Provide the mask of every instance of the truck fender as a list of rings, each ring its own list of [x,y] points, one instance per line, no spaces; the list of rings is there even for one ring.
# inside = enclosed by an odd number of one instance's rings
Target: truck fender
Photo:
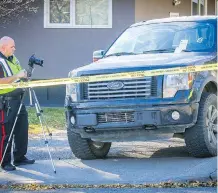
[[[211,82],[217,88],[217,81],[215,76],[213,76],[217,73],[213,71],[210,72],[209,71],[203,72],[202,72],[198,74],[195,78],[195,80],[192,87],[193,92],[192,97],[191,97],[193,101],[198,102],[200,101],[201,97],[206,85]]]

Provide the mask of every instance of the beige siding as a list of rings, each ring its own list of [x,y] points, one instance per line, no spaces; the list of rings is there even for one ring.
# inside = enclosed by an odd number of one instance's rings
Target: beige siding
[[[181,4],[176,6],[173,6],[172,4],[172,0],[135,0],[135,20],[136,22],[144,20],[160,18],[167,17],[169,17],[169,12],[175,12],[180,14],[180,16],[186,16],[191,15],[191,0],[181,0]]]
[[[208,15],[215,15],[215,0],[208,0]]]

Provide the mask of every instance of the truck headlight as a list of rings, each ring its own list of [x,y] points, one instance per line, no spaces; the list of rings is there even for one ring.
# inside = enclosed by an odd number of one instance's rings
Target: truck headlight
[[[66,96],[69,96],[71,98],[72,102],[76,102],[77,100],[77,84],[67,84],[66,87]],[[70,71],[72,72],[69,72],[68,77],[70,78],[78,76],[76,75],[78,74],[74,71]]]
[[[163,94],[163,98],[167,98],[174,97],[177,91],[182,90],[187,90],[191,89],[194,77],[193,73],[186,73],[184,74],[166,75],[164,77]]]

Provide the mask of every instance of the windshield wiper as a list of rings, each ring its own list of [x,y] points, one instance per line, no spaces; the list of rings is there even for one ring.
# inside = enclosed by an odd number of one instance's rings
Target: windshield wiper
[[[180,52],[193,52],[193,50],[183,50]]]
[[[170,52],[174,52],[175,49],[171,48],[172,49],[163,49],[151,50],[143,51],[143,54],[150,53],[155,53],[156,52],[161,53]]]
[[[118,53],[108,54],[110,55],[105,55],[105,57],[116,56],[129,55],[136,55],[136,53],[132,52],[116,52]]]

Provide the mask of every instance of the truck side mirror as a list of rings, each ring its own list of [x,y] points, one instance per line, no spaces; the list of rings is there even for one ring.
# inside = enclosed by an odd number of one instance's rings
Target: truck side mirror
[[[105,51],[103,50],[96,50],[98,51],[94,51],[93,54],[93,62],[95,62],[99,60],[100,59],[102,59]]]

